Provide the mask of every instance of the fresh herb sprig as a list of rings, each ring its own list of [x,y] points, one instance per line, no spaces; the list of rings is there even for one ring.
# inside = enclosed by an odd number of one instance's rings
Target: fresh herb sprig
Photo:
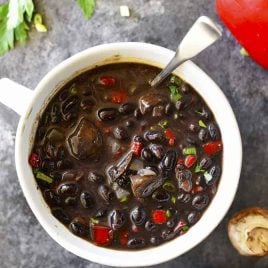
[[[77,2],[83,11],[84,14],[87,19],[89,19],[93,14],[95,9],[96,1],[97,0],[77,0]]]

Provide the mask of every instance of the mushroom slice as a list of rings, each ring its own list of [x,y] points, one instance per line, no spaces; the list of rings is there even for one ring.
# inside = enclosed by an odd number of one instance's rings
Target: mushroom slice
[[[159,187],[163,184],[164,179],[160,177],[158,177],[154,175],[147,175],[143,176],[139,175],[134,175],[130,176],[131,181],[131,185],[132,191],[135,197],[140,198],[146,197],[150,195]]]
[[[109,177],[111,182],[113,182],[123,174],[126,170],[130,164],[133,157],[133,152],[131,151],[132,152],[128,152],[121,160],[118,164],[109,168],[108,173]]]
[[[241,255],[250,256],[268,256],[268,210],[266,209],[256,207],[252,207],[243,210],[235,214],[230,220],[228,224],[228,232],[229,238],[234,246],[238,251]]]

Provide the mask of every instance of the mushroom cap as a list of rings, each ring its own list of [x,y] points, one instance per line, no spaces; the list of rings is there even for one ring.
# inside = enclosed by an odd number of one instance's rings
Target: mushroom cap
[[[228,224],[228,235],[231,242],[241,255],[248,256],[268,256],[268,210],[263,208],[255,207],[251,207],[240,211],[233,215]]]

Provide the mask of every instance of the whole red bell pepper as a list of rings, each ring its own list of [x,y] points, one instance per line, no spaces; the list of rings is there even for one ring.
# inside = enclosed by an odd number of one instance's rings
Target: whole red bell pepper
[[[216,7],[218,14],[225,24],[236,38],[240,44],[244,47],[251,57],[258,63],[265,68],[268,69],[268,0],[216,0]]]

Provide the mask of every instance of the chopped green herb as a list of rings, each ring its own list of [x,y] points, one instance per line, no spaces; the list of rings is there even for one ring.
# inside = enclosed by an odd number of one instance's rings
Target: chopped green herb
[[[183,232],[184,231],[187,231],[189,228],[190,227],[186,225],[182,227]]]
[[[171,197],[171,201],[174,205],[176,202],[176,197],[174,196]]]
[[[37,171],[36,176],[36,178],[44,181],[50,184],[51,183],[53,182],[53,179],[45,174],[39,171]]]
[[[172,183],[168,181],[166,182],[165,182],[163,186],[162,186],[164,190],[168,191],[169,192],[175,192],[176,190],[176,188],[173,183]]]
[[[166,213],[166,215],[168,218],[172,216],[172,214],[170,210],[167,210]]]
[[[187,147],[189,148],[184,148],[183,150],[183,154],[186,155],[192,155],[190,154],[195,155],[197,154],[196,149],[195,147]]]
[[[209,183],[213,178],[211,174],[206,171],[204,174],[204,176],[206,183]]]
[[[203,128],[207,128],[206,124],[201,120],[198,121],[199,126]]]
[[[71,90],[69,90],[71,95],[76,95],[77,94],[77,90],[75,84],[73,84],[70,89]]]
[[[128,200],[128,196],[125,196],[121,198],[118,200],[122,203],[129,201]]]
[[[92,217],[91,219],[90,217],[90,223],[94,224],[98,224],[99,222],[100,221],[96,219]]]
[[[84,14],[87,19],[88,19],[93,15],[96,3],[96,0],[77,0],[77,1],[79,5],[83,11]]]
[[[170,83],[174,84],[178,86],[180,86],[182,82],[181,79],[176,76],[172,75],[170,79]]]
[[[174,85],[170,85],[169,88],[169,89],[171,93],[171,100],[174,102],[179,101],[182,97],[183,96],[179,93],[178,86]]]
[[[249,54],[246,49],[242,47],[240,50],[240,54],[243,56],[248,57],[249,55]]]
[[[163,120],[159,122],[158,124],[161,128],[165,128],[164,129],[168,127],[169,124],[167,120]]]
[[[200,165],[197,164],[194,171],[195,173],[204,172],[206,171],[204,170],[202,170],[200,166]]]

